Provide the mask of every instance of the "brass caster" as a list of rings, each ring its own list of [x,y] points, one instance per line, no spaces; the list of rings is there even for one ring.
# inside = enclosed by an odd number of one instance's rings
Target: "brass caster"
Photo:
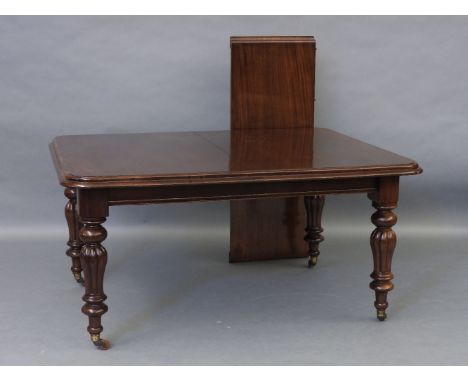
[[[386,312],[382,310],[378,310],[377,313],[377,317],[379,321],[384,321],[387,317]]]
[[[309,256],[307,267],[308,265],[308,268],[312,268],[313,267],[317,264],[318,258],[317,256]]]
[[[81,274],[81,272],[77,273],[79,272],[74,272],[73,274],[76,281],[81,284],[84,284],[84,280]]]
[[[108,350],[111,346],[110,342],[108,340],[102,339],[101,339],[99,334],[95,334],[97,335],[91,335],[91,339],[93,343],[98,349],[103,350]]]

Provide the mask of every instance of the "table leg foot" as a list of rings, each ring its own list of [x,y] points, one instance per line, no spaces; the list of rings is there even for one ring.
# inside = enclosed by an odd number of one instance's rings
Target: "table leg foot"
[[[385,310],[377,310],[377,317],[379,321],[385,321],[385,320],[387,317]]]
[[[311,268],[315,266],[316,265],[318,260],[318,256],[309,256],[308,262],[307,264],[308,268]]]
[[[84,285],[84,278],[82,277],[82,273],[80,272],[73,272],[73,275],[76,281],[80,284]]]
[[[305,196],[304,200],[306,212],[307,224],[305,228],[306,234],[303,239],[308,243],[309,248],[308,253],[309,258],[307,264],[308,268],[312,268],[317,264],[320,253],[319,248],[319,244],[325,239],[321,234],[323,230],[321,224],[321,220],[325,197],[320,195],[316,195],[312,196]]]
[[[108,350],[111,346],[111,345],[110,341],[103,339],[101,339],[100,334],[92,334],[91,337],[91,339],[94,345],[100,350]]]

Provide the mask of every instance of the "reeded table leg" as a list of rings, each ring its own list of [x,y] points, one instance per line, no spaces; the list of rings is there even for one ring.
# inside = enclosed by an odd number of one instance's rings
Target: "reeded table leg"
[[[81,311],[89,317],[89,325],[87,329],[94,344],[101,349],[105,350],[109,348],[110,344],[107,340],[101,339],[100,334],[103,329],[101,322],[101,316],[108,311],[108,307],[104,302],[107,297],[104,292],[103,287],[104,274],[107,261],[107,254],[106,249],[100,244],[105,240],[107,233],[105,229],[101,224],[105,222],[106,218],[82,218],[81,222],[83,225],[80,231],[80,238],[84,244],[81,251],[81,257],[84,270],[85,280],[85,294],[83,297],[84,304]]]
[[[319,244],[325,239],[321,234],[323,230],[321,224],[321,220],[325,197],[320,195],[314,196],[305,196],[304,198],[307,220],[307,224],[305,229],[306,233],[304,239],[308,244],[309,248],[308,253],[308,268],[312,267],[316,265],[320,253],[319,248]]]
[[[70,257],[72,261],[71,271],[76,281],[83,284],[81,261],[80,263],[80,256],[81,248],[83,244],[80,239],[79,236],[80,223],[76,211],[76,190],[72,188],[65,188],[64,192],[65,196],[69,199],[65,207],[65,216],[68,224],[69,234],[69,239],[67,243],[69,247],[66,252],[66,255]]]
[[[391,269],[392,258],[396,244],[396,235],[392,228],[397,221],[397,215],[391,211],[397,207],[398,189],[398,178],[383,178],[380,182],[380,186],[379,191],[370,196],[373,202],[372,205],[377,211],[372,215],[371,221],[377,228],[371,233],[370,242],[373,255],[374,269],[371,275],[373,280],[370,284],[370,288],[375,291],[375,300],[374,305],[377,311],[377,318],[381,321],[386,320],[386,310],[388,306],[387,298],[388,292],[392,290],[394,286],[392,282],[393,276]]]

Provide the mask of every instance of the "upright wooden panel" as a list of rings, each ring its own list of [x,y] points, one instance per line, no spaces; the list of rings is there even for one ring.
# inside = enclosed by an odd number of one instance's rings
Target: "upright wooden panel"
[[[231,37],[231,130],[273,128],[287,129],[300,127],[313,129],[314,120],[315,56],[315,41],[313,37],[277,36],[275,37]],[[305,212],[302,198],[278,198],[273,199],[238,201],[231,201],[231,233],[230,262],[300,257],[307,256],[307,246],[303,239],[305,223]],[[238,156],[245,148],[237,148],[235,144],[243,144],[231,139],[231,165],[236,165],[232,158]],[[277,155],[292,155],[287,148],[279,151],[277,146],[271,149],[278,150]],[[266,153],[269,148],[260,148],[258,153]]]
[[[231,129],[244,128],[281,128],[308,127],[313,128],[314,112],[315,54],[315,42],[313,37],[231,37]]]
[[[253,261],[300,257],[307,257],[307,243],[303,240],[304,234],[304,228],[306,223],[304,205],[301,198],[293,197],[285,198],[230,201],[231,225],[231,233],[229,262]]]

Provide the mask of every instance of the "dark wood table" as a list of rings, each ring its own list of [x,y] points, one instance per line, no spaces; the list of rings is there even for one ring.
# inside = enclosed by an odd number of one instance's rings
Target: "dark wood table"
[[[133,204],[269,198],[304,197],[307,220],[305,240],[308,244],[309,265],[316,265],[319,243],[323,240],[320,221],[324,195],[342,193],[367,193],[376,210],[371,219],[376,228],[370,235],[374,264],[370,286],[375,292],[375,306],[379,320],[386,319],[387,295],[393,288],[391,262],[397,238],[392,228],[398,219],[393,211],[397,206],[400,176],[422,173],[418,164],[412,160],[327,129],[296,128],[292,129],[275,128],[252,129],[244,128],[224,131],[59,136],[54,139],[50,147],[60,183],[65,189],[65,195],[69,200],[65,209],[70,235],[67,254],[72,260],[72,271],[76,280],[85,284],[83,312],[89,317],[88,331],[94,344],[103,349],[108,348],[108,342],[101,338],[101,316],[108,310],[103,285],[107,254],[102,244],[108,234],[102,225],[108,216],[110,206]]]

